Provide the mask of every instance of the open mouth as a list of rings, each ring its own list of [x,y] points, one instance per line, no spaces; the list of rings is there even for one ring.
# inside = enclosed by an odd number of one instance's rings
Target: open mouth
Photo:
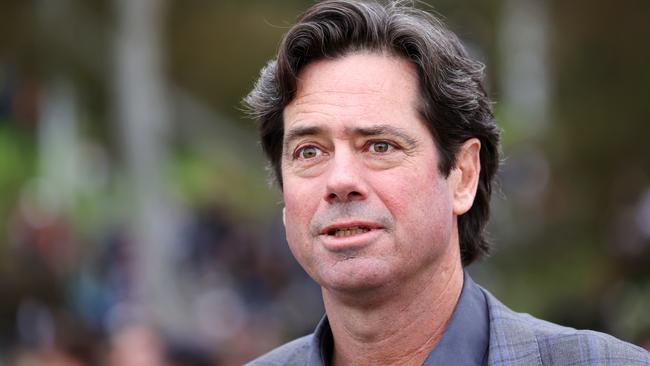
[[[327,235],[332,236],[339,237],[343,237],[361,234],[370,231],[370,228],[361,226],[353,226],[355,227],[338,228],[332,229],[327,232]]]

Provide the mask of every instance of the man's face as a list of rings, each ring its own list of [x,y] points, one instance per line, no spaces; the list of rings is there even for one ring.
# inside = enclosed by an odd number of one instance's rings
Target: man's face
[[[456,223],[453,211],[453,194],[451,186],[438,170],[438,156],[432,136],[417,111],[418,81],[414,67],[404,59],[375,54],[360,53],[333,60],[324,60],[311,63],[301,72],[296,97],[284,110],[284,141],[282,167],[285,224],[288,242],[294,255],[306,271],[324,288],[339,291],[359,291],[398,284],[413,278],[432,278],[452,244],[458,246]]]

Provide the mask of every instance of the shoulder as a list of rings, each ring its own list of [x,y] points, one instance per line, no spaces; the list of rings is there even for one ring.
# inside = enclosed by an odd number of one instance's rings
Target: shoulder
[[[492,365],[516,365],[520,364],[555,365],[641,365],[650,366],[650,353],[635,345],[625,342],[603,333],[566,327],[536,318],[528,314],[514,312],[501,303],[485,290],[490,317],[490,357]]]
[[[292,341],[272,350],[247,364],[247,366],[266,366],[285,365],[289,366],[300,365],[304,365],[309,357],[309,350],[313,335],[310,334]]]
[[[564,364],[566,363],[582,365],[604,364],[621,365],[643,365],[650,366],[650,353],[639,347],[623,341],[604,333],[587,330],[579,330],[561,326],[535,318],[527,314],[520,314],[522,321],[529,325],[535,334],[541,357],[544,365]]]

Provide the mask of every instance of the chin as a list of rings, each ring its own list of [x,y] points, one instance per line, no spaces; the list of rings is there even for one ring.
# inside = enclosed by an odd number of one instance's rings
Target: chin
[[[389,266],[376,260],[370,259],[349,259],[338,262],[330,268],[323,270],[316,280],[323,288],[334,291],[341,292],[363,292],[382,288],[388,285],[394,277],[391,273]]]

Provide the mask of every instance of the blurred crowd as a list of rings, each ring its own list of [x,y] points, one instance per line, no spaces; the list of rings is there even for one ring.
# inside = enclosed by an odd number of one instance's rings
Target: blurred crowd
[[[319,290],[293,261],[284,242],[282,228],[278,219],[267,223],[234,221],[223,208],[207,207],[194,213],[186,226],[175,270],[191,288],[191,308],[184,310],[193,315],[193,334],[181,336],[169,334],[150,323],[137,306],[130,302],[133,269],[132,242],[118,226],[107,230],[96,244],[77,236],[64,217],[50,216],[33,202],[20,202],[10,221],[10,234],[12,245],[10,270],[21,278],[10,283],[3,307],[0,358],[10,365],[222,365],[238,365],[264,352],[286,339],[309,332],[322,314]],[[80,258],[80,246],[96,245],[95,258]]]

